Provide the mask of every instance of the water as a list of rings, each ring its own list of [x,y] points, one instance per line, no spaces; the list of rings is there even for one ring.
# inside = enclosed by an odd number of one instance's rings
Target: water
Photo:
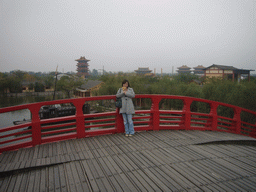
[[[24,96],[22,97],[0,97],[0,107],[2,108],[6,107],[19,105],[32,103],[46,101],[50,101],[52,100],[52,96]],[[31,119],[31,113],[28,109],[25,109],[21,110],[4,113],[0,113],[0,129],[3,128],[10,127],[14,125],[13,122],[16,121],[28,120]],[[27,129],[27,127],[26,127],[19,129],[11,130],[7,132],[0,133],[0,136],[2,136],[22,131]],[[13,136],[8,136],[10,137],[0,138],[0,142],[11,139],[15,139],[17,137]],[[23,141],[27,141],[31,139],[29,137],[28,139],[20,140]],[[6,146],[8,144],[1,144],[0,147]],[[9,144],[19,143],[21,141],[16,141],[18,142],[13,142]],[[58,99],[62,99],[60,98],[55,98]]]

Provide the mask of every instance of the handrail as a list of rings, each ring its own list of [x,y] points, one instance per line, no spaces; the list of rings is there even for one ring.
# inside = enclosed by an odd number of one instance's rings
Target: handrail
[[[35,103],[23,105],[1,108],[0,113],[12,112],[19,110],[28,109],[31,114],[31,121],[20,125],[15,125],[8,127],[0,128],[0,153],[11,150],[16,150],[20,148],[35,146],[45,143],[69,139],[82,138],[92,136],[107,134],[124,133],[124,127],[122,117],[119,113],[119,109],[114,109],[114,101],[116,97],[113,95],[106,96],[86,97],[82,98],[58,100]],[[172,95],[136,95],[135,99],[151,99],[151,108],[144,110],[136,110],[133,118],[135,131],[147,131],[151,130],[156,131],[164,129],[204,130],[219,131],[223,131],[238,134],[245,135],[256,138],[256,126],[255,122],[246,122],[241,119],[241,113],[247,113],[251,115],[256,119],[256,112],[232,105],[198,98]],[[40,108],[47,105],[63,104],[70,103],[76,107],[76,113],[75,115],[46,119],[40,119],[39,114]],[[82,108],[86,102],[103,101],[107,100],[112,101],[113,111],[90,114],[84,114]],[[164,110],[158,107],[162,100],[180,100],[183,104],[182,110]],[[195,112],[191,111],[191,106],[193,102],[206,103],[209,107],[209,113],[201,112]],[[234,114],[233,118],[220,116],[217,111],[219,106],[223,106],[232,109]]]

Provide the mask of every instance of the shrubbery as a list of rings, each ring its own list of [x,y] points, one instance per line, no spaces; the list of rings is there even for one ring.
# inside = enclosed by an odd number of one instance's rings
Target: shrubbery
[[[202,86],[190,81],[196,78],[199,79],[199,77],[187,74],[188,78],[183,75],[158,77],[151,77],[137,76],[126,74],[120,74],[115,76],[113,75],[105,75],[100,79],[105,83],[98,91],[94,92],[94,95],[114,95],[117,93],[117,89],[121,87],[121,83],[124,79],[128,79],[132,88],[133,88],[136,94],[164,94],[173,95],[188,96],[210,100],[217,101],[234,105],[251,110],[256,111],[256,83],[255,79],[251,77],[251,81],[242,81],[239,83],[228,80],[212,79],[207,80],[201,79],[205,82]]]

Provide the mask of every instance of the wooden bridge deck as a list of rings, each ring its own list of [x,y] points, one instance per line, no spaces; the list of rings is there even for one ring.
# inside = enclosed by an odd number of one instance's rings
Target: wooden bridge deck
[[[31,148],[21,149],[17,151],[7,152],[0,155],[0,191],[103,191],[220,191],[255,191],[256,187],[256,152],[255,139],[233,134],[221,132],[195,131],[183,131],[163,130],[165,131],[145,132],[141,132],[132,137],[126,137],[122,134],[109,135],[64,141],[41,145]],[[236,144],[232,144],[231,140],[237,140]],[[244,140],[245,145],[241,145],[240,140]],[[197,144],[206,142],[212,142],[208,144]],[[213,142],[220,142],[217,144]]]

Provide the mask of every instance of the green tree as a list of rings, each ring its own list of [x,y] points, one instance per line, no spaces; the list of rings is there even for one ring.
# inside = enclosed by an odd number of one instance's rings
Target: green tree
[[[191,81],[196,79],[198,80],[200,79],[199,76],[189,73],[181,73],[179,74],[175,76],[174,75],[174,80],[180,83],[180,82],[187,83],[191,82]]]
[[[44,84],[40,83],[41,82],[36,82],[34,88],[35,88],[35,92],[44,92],[45,91],[45,87]]]
[[[46,87],[50,88],[53,87],[55,80],[54,81],[54,76],[49,74],[50,75],[48,75],[44,77],[43,78],[43,82],[44,82]]]
[[[0,92],[3,94],[7,93],[8,85],[8,75],[4,73],[1,73],[0,71]]]
[[[64,76],[58,81],[57,82],[57,90],[63,91],[67,96],[69,98],[71,98],[71,93],[73,93],[76,89],[77,88],[81,86],[84,82],[84,80],[80,78],[79,78],[76,76]]]
[[[33,90],[35,86],[34,87],[34,83],[30,83],[28,87],[29,91],[32,91]]]

